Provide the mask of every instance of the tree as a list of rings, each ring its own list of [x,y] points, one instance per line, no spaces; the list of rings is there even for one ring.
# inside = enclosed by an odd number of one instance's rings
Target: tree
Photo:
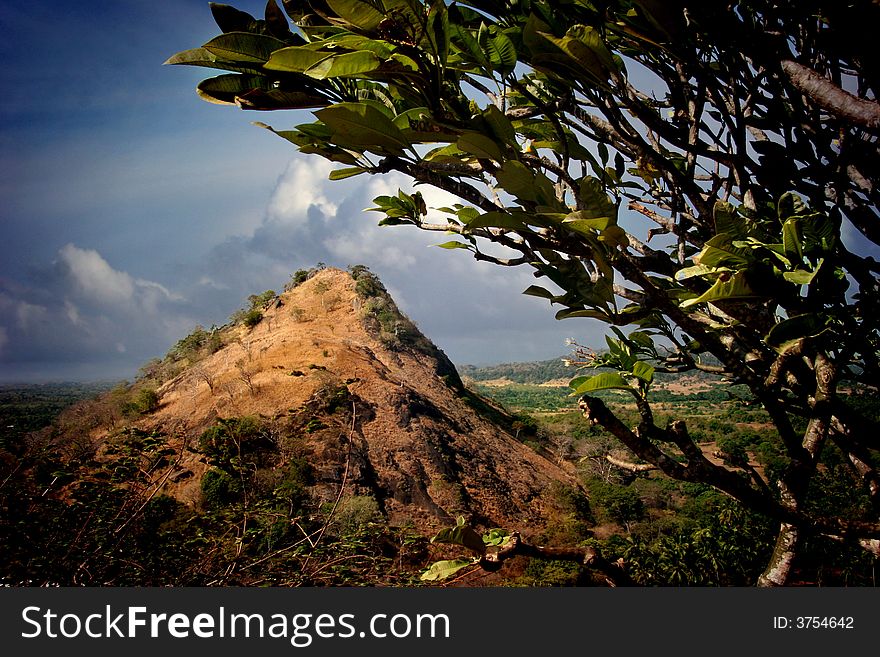
[[[880,358],[878,264],[870,255],[880,241],[878,159],[880,69],[871,46],[880,11],[877,2],[649,0],[461,0],[284,0],[284,12],[271,0],[261,20],[225,5],[210,5],[223,34],[196,49],[176,54],[168,63],[220,68],[227,73],[202,81],[197,92],[206,100],[252,110],[312,109],[315,121],[289,129],[268,128],[300,149],[341,164],[330,179],[395,171],[458,196],[445,222],[430,221],[420,192],[378,197],[373,209],[384,215],[379,225],[407,225],[456,235],[441,245],[502,266],[528,266],[549,284],[524,291],[562,307],[556,318],[589,317],[610,325],[609,351],[585,363],[617,370],[572,381],[585,416],[609,430],[638,457],[676,479],[706,483],[779,522],[778,542],[760,584],[784,584],[806,537],[824,535],[880,553],[880,485],[875,428],[843,392],[877,387]],[[784,447],[785,463],[777,480],[708,461],[680,419],[662,428],[655,423],[649,391],[656,371],[710,370],[746,385],[770,415]],[[834,451],[870,499],[870,513],[828,515],[808,504],[820,462]],[[627,391],[638,406],[640,421],[635,429],[626,426],[591,392],[608,388]]]

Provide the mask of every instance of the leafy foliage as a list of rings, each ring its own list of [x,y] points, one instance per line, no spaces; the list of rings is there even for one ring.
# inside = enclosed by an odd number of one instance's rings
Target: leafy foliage
[[[249,328],[253,328],[263,319],[263,315],[262,311],[266,305],[276,298],[276,293],[272,290],[267,290],[260,294],[253,294],[248,297],[248,306],[237,311],[230,318],[233,324],[242,324]]]

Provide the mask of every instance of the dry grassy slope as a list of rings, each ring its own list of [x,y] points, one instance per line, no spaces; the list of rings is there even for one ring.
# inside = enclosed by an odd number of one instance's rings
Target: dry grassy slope
[[[327,428],[307,435],[307,455],[319,474],[318,493],[329,500],[335,498],[347,466],[346,494],[374,494],[393,524],[410,522],[427,532],[450,522],[462,512],[481,525],[526,528],[547,519],[553,508],[546,495],[553,480],[573,484],[571,469],[543,458],[476,413],[437,375],[438,361],[430,356],[406,350],[389,350],[365,330],[353,279],[345,272],[328,268],[283,296],[264,313],[264,319],[254,329],[238,328],[237,339],[160,388],[160,408],[143,421],[143,428],[158,428],[181,439],[191,440],[219,417],[258,415],[284,425],[322,387],[346,382],[354,412],[343,413],[344,423],[334,415],[326,419]],[[208,467],[197,453],[186,452],[180,466],[197,475],[165,486],[170,493],[188,502],[197,501],[200,477]]]

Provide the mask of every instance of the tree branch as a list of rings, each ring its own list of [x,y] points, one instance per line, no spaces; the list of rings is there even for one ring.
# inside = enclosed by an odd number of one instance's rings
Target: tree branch
[[[592,547],[578,548],[555,548],[538,546],[524,542],[521,538],[519,533],[515,532],[509,536],[505,544],[497,551],[489,552],[481,557],[480,564],[487,571],[497,571],[505,561],[516,556],[526,556],[534,558],[565,561],[571,561],[597,571],[603,575],[607,583],[612,587],[633,585],[632,581],[619,562],[612,563],[603,557],[598,549]]]
[[[783,60],[781,64],[782,69],[793,86],[825,110],[846,121],[870,129],[880,129],[880,103],[862,99],[842,89],[826,78],[815,71],[791,60]]]

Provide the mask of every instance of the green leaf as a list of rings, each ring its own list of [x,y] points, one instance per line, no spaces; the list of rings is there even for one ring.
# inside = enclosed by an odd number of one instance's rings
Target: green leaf
[[[735,237],[728,233],[721,233],[707,241],[701,253],[693,258],[694,262],[707,268],[716,269],[723,266],[739,269],[747,266],[753,261],[753,256],[750,250],[734,246]]]
[[[267,89],[269,82],[262,76],[227,74],[203,80],[197,87],[197,94],[205,101],[217,104],[235,104],[236,97],[253,89],[262,87]]]
[[[711,288],[697,298],[689,299],[680,304],[680,308],[687,308],[702,303],[710,303],[729,300],[742,300],[762,297],[752,289],[747,280],[744,272],[736,272],[731,276],[718,278]]]
[[[472,250],[472,245],[453,240],[444,243],[433,245],[440,248],[449,249],[463,249]]]
[[[653,341],[649,334],[641,331],[634,331],[629,334],[628,339],[639,346],[654,352],[655,350],[655,346]]]
[[[727,202],[717,200],[713,207],[713,215],[715,222],[715,230],[716,234],[727,234],[736,239],[742,239],[747,237],[744,218],[738,214],[735,207]]]
[[[366,50],[374,53],[381,59],[386,59],[390,57],[393,52],[393,46],[385,42],[372,39],[362,35],[342,32],[338,34],[330,35],[323,43],[327,45],[352,51]]]
[[[567,36],[576,39],[588,49],[604,70],[613,69],[617,67],[613,56],[603,41],[602,36],[599,30],[591,26],[581,25],[574,25],[567,32]]]
[[[568,385],[574,389],[573,395],[581,395],[585,393],[611,389],[632,390],[632,388],[620,374],[613,372],[608,372],[589,377],[578,377],[572,380]]]
[[[524,221],[508,213],[499,211],[493,211],[478,216],[471,220],[466,222],[468,229],[487,228],[500,228],[512,230],[522,230],[525,226]]]
[[[274,88],[268,90],[262,89],[254,89],[241,94],[235,99],[242,109],[263,110],[292,109],[307,109],[325,107],[331,103],[323,95],[306,91],[284,91]]]
[[[226,4],[209,2],[209,6],[215,21],[220,29],[225,33],[239,31],[247,31],[257,20],[251,15]]]
[[[331,56],[329,53],[303,46],[293,46],[276,50],[271,56],[264,66],[265,69],[276,71],[301,73],[325,59]]]
[[[267,62],[275,51],[286,48],[284,42],[271,36],[244,32],[229,32],[216,37],[205,44],[203,48],[218,57],[234,62],[263,63]]]
[[[436,55],[439,66],[445,66],[448,58],[450,42],[449,25],[449,17],[445,2],[442,0],[433,0],[428,14],[427,25],[427,33],[432,47]]]
[[[610,225],[600,233],[599,240],[606,243],[611,247],[628,246],[630,242],[625,230],[619,226],[615,225]]]
[[[487,546],[500,546],[507,542],[510,536],[509,531],[499,528],[493,528],[488,533],[483,535],[482,539]]]
[[[488,68],[488,61],[483,50],[470,30],[465,27],[455,23],[451,23],[449,27],[451,42],[461,53],[469,55],[472,61],[482,68]]]
[[[316,111],[314,116],[331,128],[334,139],[339,141],[373,150],[386,151],[399,155],[409,144],[402,132],[384,112],[365,101],[359,103],[341,103]]]
[[[410,141],[419,143],[442,142],[456,142],[457,134],[450,128],[435,121],[428,107],[415,107],[399,114],[393,120],[394,124],[401,129]]]
[[[644,361],[637,361],[634,365],[632,371],[632,375],[648,384],[652,383],[654,376],[655,368],[646,362]]]
[[[454,527],[441,529],[431,540],[432,543],[441,543],[459,545],[464,547],[480,555],[485,554],[486,547],[481,535],[476,532],[473,528],[466,524],[463,517],[459,517],[457,523]]]
[[[720,272],[729,272],[734,270],[727,268],[713,268],[702,265],[694,265],[677,271],[675,274],[675,280],[681,281],[696,277],[701,277]]]
[[[500,163],[504,158],[503,152],[494,140],[482,134],[474,132],[468,132],[461,135],[456,142],[456,146],[461,150],[483,159],[490,159]]]
[[[538,187],[536,183],[534,173],[523,164],[515,160],[507,160],[495,175],[498,185],[521,201],[532,202],[538,202]]]
[[[538,57],[534,59],[536,64],[540,64],[542,60],[547,64],[558,63],[569,69],[576,74],[585,74],[595,82],[603,83],[608,79],[609,69],[615,68],[614,60],[597,31],[591,27],[576,25],[569,29],[565,37],[559,38],[549,32],[539,31],[538,35],[555,46],[560,53],[548,52],[546,48],[539,48]],[[524,35],[525,39],[529,28],[528,23]],[[561,73],[564,78],[564,71],[556,71],[557,75]]]
[[[489,37],[485,40],[484,45],[490,63],[494,69],[501,73],[511,72],[517,64],[517,56],[516,49],[512,41],[502,31],[496,31],[495,34]]]
[[[590,212],[577,211],[569,214],[562,222],[569,228],[584,235],[594,236],[600,231],[604,230],[610,226],[614,221],[613,216],[604,216],[596,217]]]
[[[509,146],[514,147],[518,146],[516,135],[516,131],[510,120],[494,104],[490,104],[483,112],[483,117],[486,121],[496,137]]]
[[[378,69],[383,62],[372,51],[358,51],[325,58],[305,70],[303,74],[316,79],[322,79],[358,76]]]
[[[184,65],[197,66],[255,74],[259,73],[259,67],[231,62],[219,59],[212,53],[204,48],[196,48],[177,53],[169,58],[163,63],[166,65]]]
[[[348,168],[337,169],[330,172],[329,176],[329,180],[340,180],[362,174],[367,170],[361,167],[350,167]]]
[[[425,581],[433,581],[442,580],[450,577],[464,568],[475,563],[472,559],[457,559],[455,560],[447,560],[435,562],[429,569],[420,576],[420,580]]]
[[[795,316],[781,321],[770,330],[766,337],[766,341],[772,348],[783,348],[789,344],[806,337],[814,337],[827,330],[827,319],[819,314],[809,313]]]
[[[272,35],[281,38],[286,38],[291,36],[290,27],[287,18],[278,5],[275,0],[268,0],[265,10],[265,19],[268,30]]]
[[[555,316],[555,319],[559,320],[571,318],[590,318],[610,323],[612,321],[612,317],[607,313],[600,310],[592,310],[576,308],[574,309],[569,308],[558,311]]]
[[[814,271],[799,270],[783,273],[783,279],[796,285],[810,285],[821,267],[821,263]]]
[[[783,245],[783,249],[786,255],[790,258],[796,258],[800,261],[803,257],[802,244],[802,239],[800,227],[800,222],[798,218],[792,217],[785,221],[782,228]]]
[[[459,208],[454,213],[462,223],[468,223],[477,218],[480,214],[479,210],[476,208],[468,206],[464,206]]]
[[[781,196],[777,204],[777,214],[782,223],[793,217],[800,216],[809,213],[809,209],[800,196],[791,192],[787,192]]]
[[[617,208],[607,194],[600,180],[594,177],[584,177],[581,181],[579,187],[579,197],[582,208],[578,213],[580,219],[608,219],[610,223],[616,223]]]
[[[540,286],[532,285],[525,289],[522,294],[552,300],[557,296],[547,289]]]
[[[359,31],[368,32],[373,32],[385,18],[385,15],[381,13],[368,3],[361,0],[325,0],[331,9],[341,18]]]

